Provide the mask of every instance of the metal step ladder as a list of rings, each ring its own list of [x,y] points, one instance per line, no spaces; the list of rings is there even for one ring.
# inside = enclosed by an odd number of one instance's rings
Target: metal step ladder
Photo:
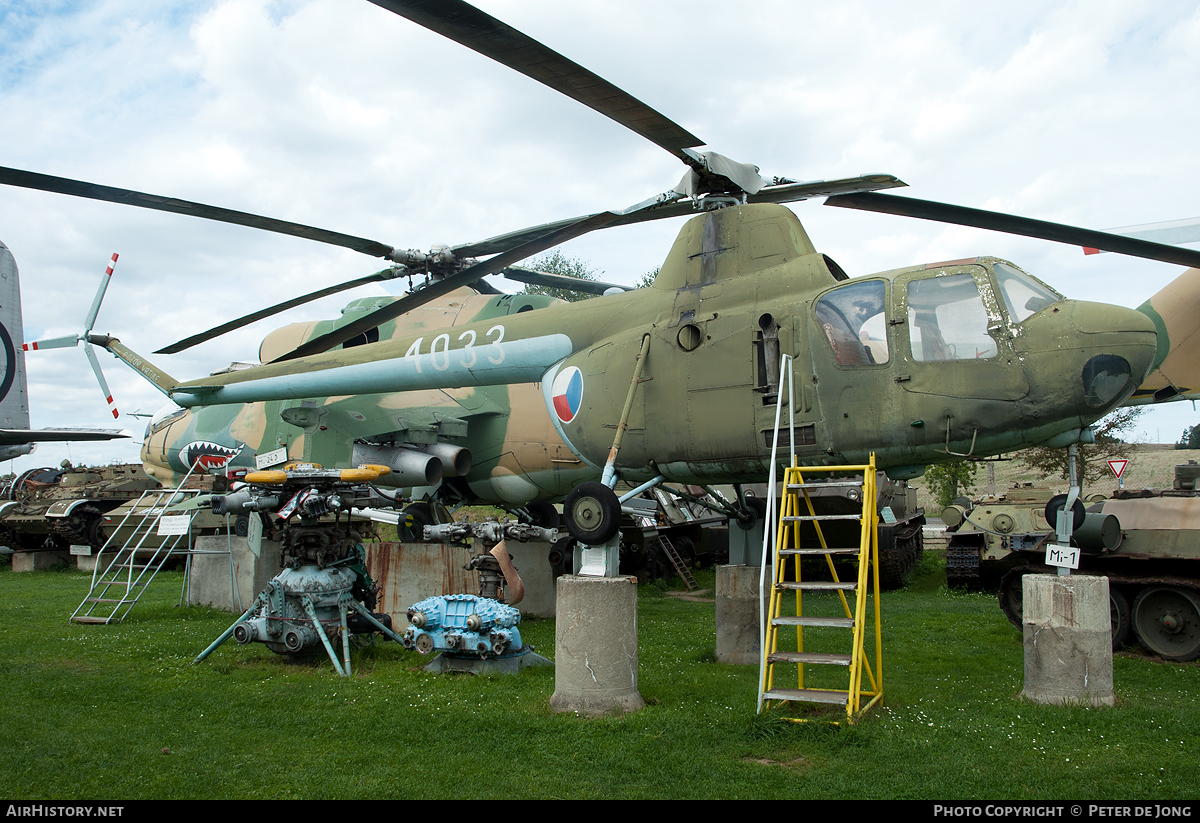
[[[115,529],[97,555],[90,590],[70,618],[71,622],[91,624],[119,623],[128,614],[157,574],[172,556],[188,552],[192,544],[190,529],[180,534],[158,535],[159,524],[172,508],[188,497],[194,497],[205,492],[196,488],[184,488],[191,471],[176,488],[145,491]],[[140,518],[131,536],[122,544],[117,539],[132,518]]]
[[[875,461],[873,453],[866,466],[788,467],[784,474],[782,502],[775,543],[774,566],[764,648],[765,662],[759,708],[788,703],[832,704],[844,707],[849,724],[882,698],[882,675]],[[816,515],[807,489],[815,487],[845,486],[858,490],[863,506],[860,514]],[[813,688],[806,685],[805,666],[844,666],[849,672],[847,688]],[[857,545],[829,546],[821,522],[854,520],[860,525]],[[805,628],[846,632],[845,642],[837,642],[833,652],[805,649]],[[823,557],[831,580],[806,579],[801,560]],[[855,560],[856,576],[854,581],[840,580],[834,558]],[[776,666],[796,666],[795,688],[776,684]],[[866,636],[873,627],[875,667],[867,659]],[[781,633],[795,632],[794,651],[781,648]],[[861,478],[816,480],[821,474],[861,474]],[[810,523],[816,538],[807,537],[809,545],[803,545],[802,524]],[[820,640],[829,644],[831,631],[819,632]],[[804,593],[809,593],[809,611],[806,615]],[[867,611],[868,600],[873,602],[873,610]],[[868,577],[874,586],[868,593]],[[864,690],[864,672],[868,683]]]
[[[683,581],[688,592],[696,591],[699,587],[691,573],[686,562],[666,535],[660,534],[658,538],[661,547]]]

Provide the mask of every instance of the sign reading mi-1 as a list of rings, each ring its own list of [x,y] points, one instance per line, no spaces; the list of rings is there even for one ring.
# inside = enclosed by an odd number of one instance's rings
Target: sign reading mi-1
[[[628,208],[599,212],[457,246],[437,246],[426,252],[215,207],[4,168],[0,182],[252,226],[353,249],[390,262],[381,272],[287,301],[166,347],[168,354],[325,294],[403,275],[421,274],[427,282],[402,298],[353,301],[338,319],[283,327],[262,341],[259,364],[196,380],[176,380],[109,336],[85,336],[128,362],[181,407],[150,422],[142,456],[150,473],[166,482],[200,465],[211,470],[251,469],[257,456],[284,449],[288,457],[328,465],[387,464],[392,484],[448,503],[485,501],[530,515],[579,488],[567,505],[568,525],[584,540],[601,543],[613,534],[618,508],[609,488],[615,481],[762,482],[768,473],[781,354],[793,358],[796,428],[785,446],[808,464],[865,463],[870,451],[893,478],[916,477],[927,463],[1076,439],[1080,430],[1135,396],[1163,400],[1193,392],[1195,359],[1171,344],[1177,324],[1196,326],[1196,311],[1168,312],[1152,300],[1139,310],[1068,299],[1012,263],[986,256],[851,277],[816,247],[786,202],[826,196],[826,204],[966,224],[1197,267],[1197,252],[1039,221],[875,193],[904,183],[886,174],[810,183],[761,176],[757,167],[694,149],[704,143],[662,115],[541,44],[459,0],[376,0],[376,4],[502,62],[612,118],[670,152],[687,166],[681,183]],[[492,294],[480,278],[500,271],[520,280],[512,264],[586,232],[646,220],[690,215],[651,286],[570,304],[538,296]],[[1168,287],[1195,303],[1196,271]]]

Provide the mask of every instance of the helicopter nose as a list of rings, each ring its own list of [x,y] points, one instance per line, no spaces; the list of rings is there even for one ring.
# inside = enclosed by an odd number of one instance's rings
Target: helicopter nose
[[[1078,378],[1080,412],[1088,416],[1101,416],[1128,399],[1150,372],[1157,350],[1157,338],[1153,322],[1143,314],[1132,309],[1090,302],[1071,302],[1070,324],[1077,333],[1073,341],[1085,359]]]

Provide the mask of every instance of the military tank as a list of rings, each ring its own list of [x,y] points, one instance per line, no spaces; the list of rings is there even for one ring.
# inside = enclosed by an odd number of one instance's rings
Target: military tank
[[[980,591],[996,591],[1002,576],[1014,566],[1027,564],[1028,558],[1024,552],[1034,551],[1052,529],[1045,517],[1045,508],[1055,494],[1051,489],[1026,484],[1017,485],[1002,495],[973,502],[966,498],[960,498],[943,510],[941,517],[947,528],[946,575],[948,587]]]
[[[1080,568],[1071,574],[1103,575],[1109,579],[1113,648],[1119,648],[1135,640],[1143,649],[1166,660],[1185,661],[1200,658],[1200,490],[1200,467],[1194,461],[1176,466],[1172,489],[1117,490],[1109,497],[1091,496],[1075,509],[1073,544],[1081,548]],[[1021,628],[1023,575],[1053,573],[1057,570],[1044,564],[1045,546],[1055,538],[1051,526],[1064,496],[1047,496],[1046,490],[1016,489],[1000,499],[971,506],[956,504],[942,513],[952,537],[947,552],[947,583],[997,590],[1000,608],[1014,625]],[[1040,498],[1047,499],[1039,511]]]
[[[76,467],[64,460],[58,469],[38,468],[23,472],[0,490],[0,538],[16,551],[63,550],[72,545],[88,545],[96,549],[103,546],[109,535],[106,515],[124,504],[137,500],[144,491],[159,488],[159,483],[146,474],[141,464],[120,464],[98,467]]]

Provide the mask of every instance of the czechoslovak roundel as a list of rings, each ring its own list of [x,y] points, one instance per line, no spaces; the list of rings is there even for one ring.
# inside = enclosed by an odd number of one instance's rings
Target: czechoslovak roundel
[[[568,423],[574,419],[581,407],[583,390],[583,375],[577,367],[572,366],[562,370],[556,376],[552,385],[552,402],[556,413],[561,422]]]

